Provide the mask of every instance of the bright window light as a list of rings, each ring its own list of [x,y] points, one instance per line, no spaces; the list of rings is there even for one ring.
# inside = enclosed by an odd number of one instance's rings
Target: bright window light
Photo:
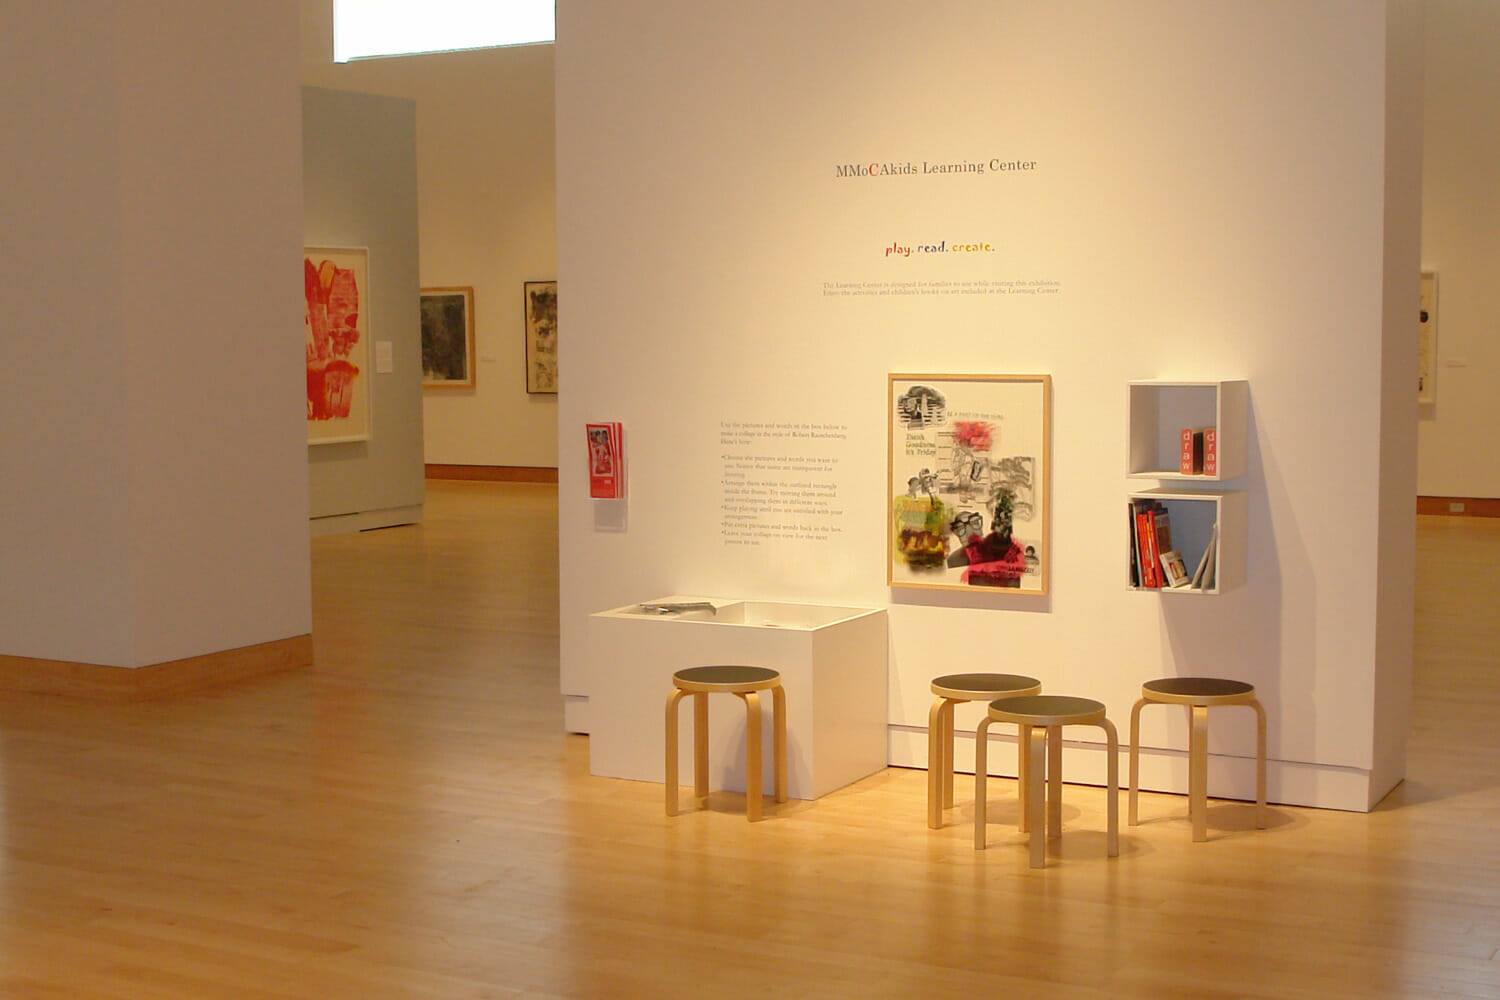
[[[361,58],[553,42],[555,35],[555,0],[334,0],[334,62]]]

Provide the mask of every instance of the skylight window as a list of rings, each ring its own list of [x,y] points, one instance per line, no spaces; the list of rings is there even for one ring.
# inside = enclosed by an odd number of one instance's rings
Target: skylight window
[[[334,0],[334,62],[365,58],[553,42],[555,35],[555,0]]]

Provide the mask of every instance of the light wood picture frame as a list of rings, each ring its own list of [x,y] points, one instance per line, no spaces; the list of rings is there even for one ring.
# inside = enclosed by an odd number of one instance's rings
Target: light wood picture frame
[[[557,346],[557,280],[524,282],[525,354],[527,392],[533,394],[556,394],[558,389]]]
[[[1418,404],[1434,404],[1436,388],[1438,318],[1438,274],[1434,271],[1422,271],[1420,277],[1420,319],[1418,331]]]
[[[370,294],[368,284],[368,248],[309,246],[304,249],[305,328],[307,379],[306,415],[309,445],[322,445],[371,440]]]
[[[976,591],[994,589],[1007,594],[1046,595],[1050,579],[1050,375],[959,375],[891,374],[888,378],[888,491],[886,542],[887,585],[891,587]]]
[[[471,389],[475,387],[475,335],[474,292],[471,286],[422,288],[420,292],[421,314],[421,350],[424,388],[443,389]]]

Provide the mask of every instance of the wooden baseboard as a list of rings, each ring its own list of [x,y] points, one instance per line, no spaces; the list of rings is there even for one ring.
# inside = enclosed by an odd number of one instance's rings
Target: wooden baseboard
[[[245,679],[310,666],[313,662],[313,642],[310,634],[135,668],[14,656],[0,655],[0,690],[21,691],[104,701],[141,701],[223,686]]]
[[[523,467],[479,465],[428,464],[424,467],[426,478],[438,480],[467,480],[538,483],[558,483],[558,473],[556,468],[542,467]]]
[[[1419,496],[1417,500],[1417,514],[1465,517],[1500,517],[1500,499],[1491,498]]]

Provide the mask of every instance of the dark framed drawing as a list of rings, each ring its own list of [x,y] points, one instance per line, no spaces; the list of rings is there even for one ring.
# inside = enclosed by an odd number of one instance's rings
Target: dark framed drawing
[[[421,344],[423,375],[423,386],[427,388],[473,388],[475,384],[474,295],[472,287],[421,288]]]
[[[1050,375],[939,375],[891,374],[889,380],[887,582],[890,587],[957,589],[997,588],[1046,595],[1050,576]]]
[[[557,394],[557,281],[529,281],[524,283],[525,349],[527,393]]]

